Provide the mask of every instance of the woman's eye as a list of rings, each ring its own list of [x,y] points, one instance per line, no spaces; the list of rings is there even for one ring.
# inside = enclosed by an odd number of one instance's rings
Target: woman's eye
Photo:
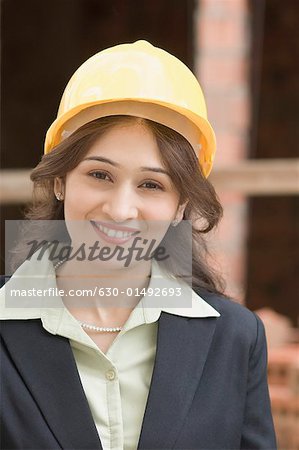
[[[89,173],[89,176],[91,176],[99,180],[109,180],[112,178],[105,172],[100,171],[97,171]],[[153,190],[163,190],[163,188],[158,184],[154,182],[148,181],[146,182],[144,182],[141,186],[145,187],[146,189]]]
[[[161,186],[156,183],[152,182],[148,182],[150,181],[143,183],[143,186],[146,186],[147,189],[154,190],[159,190],[157,189],[163,190]]]
[[[93,172],[89,174],[89,175],[93,177],[101,180],[105,180],[106,177],[109,177],[107,173],[99,171],[95,171],[97,172]]]

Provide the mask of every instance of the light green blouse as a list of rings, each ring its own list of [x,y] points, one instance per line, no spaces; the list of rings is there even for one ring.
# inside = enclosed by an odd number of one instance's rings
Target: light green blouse
[[[177,304],[171,297],[159,299],[145,295],[132,311],[127,321],[105,355],[96,345],[65,306],[60,297],[49,298],[41,297],[33,299],[25,296],[9,298],[8,293],[13,289],[22,287],[22,291],[30,288],[33,279],[40,288],[57,288],[54,269],[51,262],[44,263],[33,259],[22,265],[0,291],[0,319],[41,319],[43,327],[51,334],[63,336],[69,339],[85,394],[104,450],[132,450],[137,448],[152,375],[156,351],[158,320],[162,311],[172,314],[188,317],[219,317],[219,313],[186,285],[165,273],[156,261],[152,262],[151,278],[149,287],[182,288],[183,295]]]

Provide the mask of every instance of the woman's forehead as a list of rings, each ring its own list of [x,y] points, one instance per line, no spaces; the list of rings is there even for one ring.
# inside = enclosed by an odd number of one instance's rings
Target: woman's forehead
[[[107,157],[115,157],[128,158],[132,156],[141,160],[145,160],[149,159],[158,161],[161,163],[160,151],[155,137],[152,131],[146,126],[136,123],[130,124],[119,124],[114,126],[93,142],[86,155],[89,156],[100,154]]]

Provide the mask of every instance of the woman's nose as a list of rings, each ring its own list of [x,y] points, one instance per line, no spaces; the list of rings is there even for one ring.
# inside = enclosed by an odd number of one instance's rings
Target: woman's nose
[[[110,219],[116,222],[122,222],[131,219],[137,219],[139,214],[138,199],[137,201],[136,195],[131,189],[127,188],[121,188],[109,193],[108,198],[104,202],[102,209],[102,211],[110,217]]]

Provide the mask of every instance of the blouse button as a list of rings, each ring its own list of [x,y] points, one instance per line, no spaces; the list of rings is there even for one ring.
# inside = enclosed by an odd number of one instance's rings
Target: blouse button
[[[106,378],[109,380],[114,380],[115,378],[115,371],[113,370],[108,370],[106,373]]]

